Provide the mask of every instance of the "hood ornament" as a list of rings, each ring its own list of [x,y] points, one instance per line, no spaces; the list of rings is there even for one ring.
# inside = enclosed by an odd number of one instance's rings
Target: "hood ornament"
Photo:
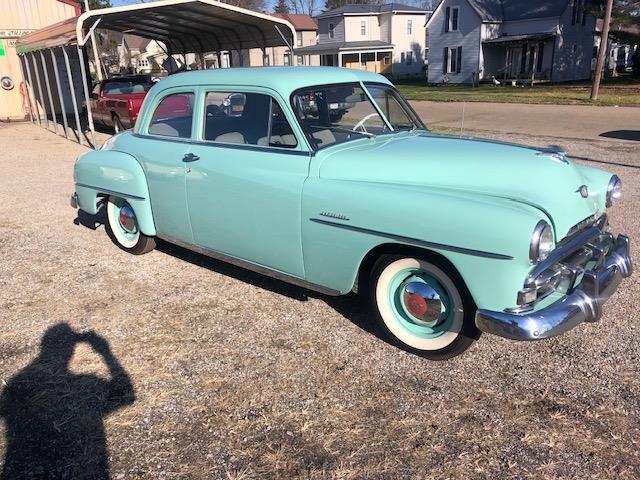
[[[589,194],[588,186],[586,185],[582,185],[575,191],[580,194],[582,198],[588,198]]]
[[[536,155],[541,156],[548,156],[553,160],[568,164],[570,163],[566,157],[566,153],[561,147],[557,146],[551,146],[541,149],[540,149]]]

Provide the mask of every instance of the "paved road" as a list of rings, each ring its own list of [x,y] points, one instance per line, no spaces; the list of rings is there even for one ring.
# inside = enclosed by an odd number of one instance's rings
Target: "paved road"
[[[412,101],[411,104],[424,121],[433,126],[452,128],[460,128],[464,110],[464,130],[483,130],[502,133],[510,133],[565,138],[569,139],[608,140],[628,142],[640,141],[640,107],[605,107],[570,105],[539,105],[473,102],[440,102]],[[608,138],[604,138],[602,134],[607,134]]]

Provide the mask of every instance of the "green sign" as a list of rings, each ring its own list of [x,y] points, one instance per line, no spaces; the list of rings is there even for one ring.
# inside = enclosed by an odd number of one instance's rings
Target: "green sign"
[[[5,52],[4,41],[3,39],[0,39],[0,57],[1,57],[5,56]]]

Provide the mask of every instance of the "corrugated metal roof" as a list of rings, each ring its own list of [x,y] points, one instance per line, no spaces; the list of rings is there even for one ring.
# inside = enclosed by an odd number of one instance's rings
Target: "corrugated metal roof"
[[[293,44],[295,37],[295,29],[287,20],[234,6],[214,0],[162,0],[155,2],[95,10],[84,13],[80,17],[49,26],[20,38],[16,45],[17,51],[22,52],[75,43],[84,38],[85,32],[99,20],[98,27],[162,41],[173,53],[235,50],[287,45],[275,26],[278,27],[287,40]]]

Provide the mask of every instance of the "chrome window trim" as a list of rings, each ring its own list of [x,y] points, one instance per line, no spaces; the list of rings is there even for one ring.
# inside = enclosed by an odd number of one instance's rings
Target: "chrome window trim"
[[[307,157],[311,156],[311,152],[278,147],[272,147],[244,144],[236,144],[203,140],[197,140],[184,138],[170,137],[164,137],[146,134],[135,133],[131,134],[136,137],[170,142],[177,141],[181,143],[189,144],[199,146],[203,146],[254,151],[276,153],[301,156]]]

